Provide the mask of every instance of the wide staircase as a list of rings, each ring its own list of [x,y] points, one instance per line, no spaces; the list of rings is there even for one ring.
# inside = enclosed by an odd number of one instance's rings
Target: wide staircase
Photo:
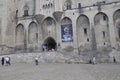
[[[18,53],[6,55],[0,55],[0,59],[3,57],[9,56],[11,59],[11,63],[21,62],[25,62],[29,63],[34,62],[34,58],[37,57],[39,58],[39,62],[44,63],[89,63],[89,61],[93,58],[91,57],[96,56],[96,59],[98,63],[107,62],[105,63],[112,62],[113,62],[113,56],[116,58],[117,62],[120,62],[120,51],[113,50],[109,52],[108,51],[104,52],[106,51],[103,52],[99,51],[101,52],[97,51],[92,51],[80,52],[79,54],[74,52],[67,52],[63,50],[61,51],[48,51],[42,52],[26,53]]]

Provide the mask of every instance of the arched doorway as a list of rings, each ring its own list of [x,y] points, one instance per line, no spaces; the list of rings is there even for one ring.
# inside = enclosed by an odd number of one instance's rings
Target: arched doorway
[[[52,49],[56,50],[56,42],[52,37],[48,37],[44,42],[43,45],[45,49],[46,47],[47,51],[53,50]]]

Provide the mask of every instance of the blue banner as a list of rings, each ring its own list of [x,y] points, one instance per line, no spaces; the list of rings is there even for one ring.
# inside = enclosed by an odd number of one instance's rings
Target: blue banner
[[[66,25],[61,25],[61,34],[62,42],[73,42],[73,35],[72,24],[64,24]]]

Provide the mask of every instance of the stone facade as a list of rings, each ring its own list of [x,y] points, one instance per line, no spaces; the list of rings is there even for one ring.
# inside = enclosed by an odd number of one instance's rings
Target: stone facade
[[[0,0],[1,4],[0,5],[1,16],[0,14],[0,41],[1,47],[0,49],[1,53],[0,54],[13,53],[13,51],[18,52],[16,51],[24,52],[28,51],[29,52],[42,51],[43,46],[47,47],[47,50],[51,50],[53,47],[53,49],[62,51],[63,50],[73,52],[83,56],[90,53],[97,56],[101,57],[102,56],[97,54],[103,54],[110,53],[114,48],[117,52],[118,51],[120,50],[120,19],[120,0],[90,0],[8,0],[3,0],[5,1]]]

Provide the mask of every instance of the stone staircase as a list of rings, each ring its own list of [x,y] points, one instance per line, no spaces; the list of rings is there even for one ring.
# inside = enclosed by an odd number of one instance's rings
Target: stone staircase
[[[61,50],[63,51],[55,51],[47,52],[31,53],[18,53],[7,55],[0,55],[0,59],[3,57],[9,56],[11,59],[11,63],[21,62],[25,62],[29,63],[34,62],[34,58],[37,57],[39,58],[39,62],[44,63],[89,63],[89,61],[93,58],[91,57],[96,56],[97,62],[100,63],[107,62],[105,63],[112,62],[113,62],[113,56],[116,58],[117,62],[120,62],[120,51],[113,50],[111,51],[103,51],[105,52],[101,51],[88,51],[80,52],[79,56],[78,53],[72,52],[68,52]]]
[[[53,51],[49,52],[45,52],[35,53],[19,53],[7,55],[2,55],[1,54],[0,59],[3,57],[9,56],[11,58],[11,62],[13,63],[20,62],[28,62],[29,63],[34,62],[34,58],[37,57],[39,58],[39,62],[46,63],[44,62],[49,63],[72,63],[76,62],[76,60],[73,56],[69,55],[64,55],[66,54],[59,52],[55,51],[51,52]]]

